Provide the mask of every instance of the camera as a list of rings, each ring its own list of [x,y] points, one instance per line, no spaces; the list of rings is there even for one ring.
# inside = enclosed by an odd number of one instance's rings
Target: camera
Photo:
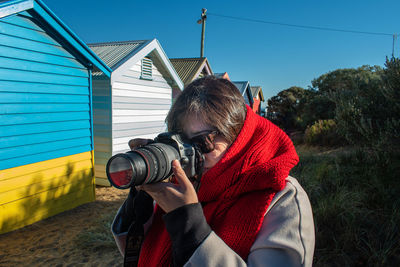
[[[106,171],[108,179],[113,186],[120,189],[125,189],[134,186],[152,183],[156,183],[168,178],[172,175],[172,161],[176,159],[179,160],[188,178],[193,178],[201,174],[203,167],[204,157],[198,148],[184,141],[181,135],[168,132],[159,134],[152,143],[139,147],[129,152],[116,154],[109,159],[106,166]]]

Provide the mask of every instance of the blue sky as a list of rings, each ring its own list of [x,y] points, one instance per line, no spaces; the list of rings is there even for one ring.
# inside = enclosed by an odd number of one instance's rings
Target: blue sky
[[[227,72],[234,81],[248,80],[253,85],[261,85],[266,99],[291,86],[299,86],[306,88],[311,85],[312,80],[327,72],[340,68],[352,68],[367,64],[383,66],[386,57],[392,54],[392,36],[371,35],[306,29],[290,27],[225,18],[215,15],[224,15],[280,23],[380,33],[400,34],[400,0],[357,0],[291,1],[287,0],[273,1],[262,0],[254,1],[157,1],[115,0],[111,1],[99,0],[43,0],[57,16],[63,20],[82,40],[88,43],[97,42],[150,39],[157,38],[169,58],[200,57],[200,46],[201,26],[195,22],[200,18],[202,8],[206,8],[208,15],[206,23],[205,46],[205,54],[214,72]],[[395,46],[395,56],[400,57],[400,35]]]

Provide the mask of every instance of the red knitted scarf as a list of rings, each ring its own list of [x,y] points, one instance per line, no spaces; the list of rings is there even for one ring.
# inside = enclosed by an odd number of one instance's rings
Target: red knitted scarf
[[[244,259],[247,259],[251,247],[261,226],[268,207],[275,193],[283,189],[286,184],[285,180],[289,173],[290,169],[298,163],[298,157],[291,141],[283,131],[266,119],[255,114],[248,106],[244,125],[239,135],[220,161],[203,176],[198,194],[198,199],[202,204],[204,214],[208,223],[212,229],[224,242]],[[171,242],[162,220],[163,211],[157,207],[153,222],[144,240],[139,259],[139,266],[169,266],[171,262]]]

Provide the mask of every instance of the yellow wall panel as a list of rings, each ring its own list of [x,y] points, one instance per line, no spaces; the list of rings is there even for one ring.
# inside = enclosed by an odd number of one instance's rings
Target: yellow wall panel
[[[26,175],[39,172],[41,171],[60,166],[64,166],[70,162],[74,162],[83,160],[88,159],[92,159],[92,151],[81,153],[69,156],[63,157],[35,163],[17,167],[3,170],[0,171],[0,181],[12,178]]]
[[[32,223],[85,203],[95,200],[95,196],[93,164],[93,154],[90,150],[89,152],[82,153],[70,156],[18,167],[0,171],[0,233],[4,233]]]
[[[73,162],[70,161],[66,164],[59,166],[40,171],[34,172],[24,175],[3,180],[0,181],[0,199],[2,194],[3,193],[18,189],[25,188],[28,186],[40,183],[51,182],[54,186],[61,185],[68,182],[75,174],[92,168],[92,161],[89,159],[85,159],[85,160]],[[5,203],[0,200],[0,203],[0,204]]]
[[[62,212],[76,207],[85,203],[91,202],[95,199],[92,185],[82,189],[78,192],[71,192],[67,195],[63,195],[58,198],[53,200],[45,205],[34,207],[30,207],[29,202],[31,201],[36,202],[36,199],[29,198],[23,201],[20,201],[9,206],[5,205],[0,206],[0,234],[8,232],[31,224]]]
[[[7,191],[0,193],[0,205],[15,201],[24,198],[28,197],[35,194],[48,191],[52,189],[78,182],[87,184],[92,182],[92,169],[89,168],[81,169],[67,175],[56,177],[58,176],[53,177],[49,179],[45,179],[46,176],[38,176],[34,179],[34,183],[29,184],[29,186],[25,186],[15,189]],[[12,184],[9,186],[13,186],[16,184]],[[1,183],[0,181],[0,186],[2,186]]]

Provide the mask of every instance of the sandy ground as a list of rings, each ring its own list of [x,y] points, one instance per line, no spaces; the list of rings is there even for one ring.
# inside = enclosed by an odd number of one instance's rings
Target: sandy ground
[[[122,266],[122,258],[118,250],[113,241],[111,233],[107,229],[109,223],[115,213],[127,195],[128,191],[105,187],[96,187],[96,201],[91,203],[86,204],[33,224],[6,234],[0,235],[0,266],[51,266],[55,267],[68,266]]]

